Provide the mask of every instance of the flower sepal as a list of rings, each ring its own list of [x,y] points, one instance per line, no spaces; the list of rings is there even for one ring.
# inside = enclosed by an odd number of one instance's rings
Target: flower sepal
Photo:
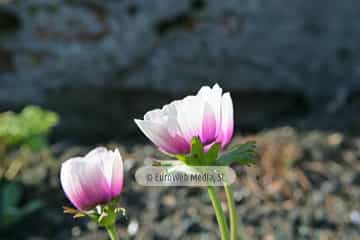
[[[219,155],[220,150],[221,148],[219,143],[214,143],[206,153],[205,148],[201,141],[199,137],[193,137],[191,143],[191,152],[186,155],[179,155],[174,156],[184,164],[190,166],[229,166],[235,164],[246,166],[250,166],[256,164],[256,141],[250,141],[243,144],[238,145],[234,147],[230,150]]]
[[[64,211],[64,213],[71,214],[76,218],[88,217],[98,224],[98,226],[103,227],[107,227],[112,226],[115,224],[116,220],[119,216],[126,217],[126,210],[123,208],[119,207],[119,199],[115,199],[106,204],[100,204],[93,208],[93,209],[86,211],[82,211],[69,207],[63,207]]]
[[[195,166],[210,166],[215,165],[215,162],[218,156],[219,152],[221,148],[220,143],[215,143],[210,147],[208,151],[204,151],[204,146],[201,141],[199,137],[193,137],[191,141],[191,152],[188,154],[184,155],[176,154],[178,155],[174,156],[186,165]]]
[[[78,210],[77,209],[65,206],[63,206],[63,212],[67,214],[73,215],[74,218],[80,218],[85,217],[88,215],[85,212]]]

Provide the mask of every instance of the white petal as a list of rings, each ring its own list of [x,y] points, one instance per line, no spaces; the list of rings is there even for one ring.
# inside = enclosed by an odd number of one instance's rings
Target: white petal
[[[189,143],[194,136],[200,136],[202,132],[202,124],[204,116],[204,102],[202,98],[197,96],[189,96],[180,101],[175,101],[174,103],[176,107],[177,111],[177,122],[182,134]]]
[[[166,152],[173,154],[181,154],[188,153],[190,145],[182,136],[177,134],[173,135],[170,134],[168,128],[167,130],[168,125],[163,125],[149,121],[143,120],[135,120],[136,123],[146,136],[156,145],[161,149]]]
[[[110,200],[111,196],[109,187],[105,177],[102,171],[98,161],[96,159],[80,158],[74,158],[68,160],[62,164],[61,173],[61,182],[64,190],[66,194],[71,201],[77,208],[81,209],[85,209],[99,203],[105,202]]]
[[[81,204],[80,202],[81,198],[84,194],[81,187],[80,183],[76,175],[73,175],[72,164],[76,162],[77,161],[81,162],[83,158],[74,158],[68,160],[61,165],[60,178],[61,184],[64,191],[66,195],[69,199],[77,208],[81,208]]]
[[[230,93],[225,93],[222,98],[221,105],[221,126],[222,144],[223,146],[229,143],[232,137],[234,129],[234,120],[233,107],[233,103],[231,98]]]
[[[162,123],[166,120],[166,116],[164,116],[164,113],[162,109],[154,109],[156,110],[152,110],[148,112],[144,115],[144,120],[153,121],[153,122]]]
[[[122,158],[117,148],[115,151],[109,151],[103,147],[98,147],[89,153],[85,158],[89,161],[97,161],[99,169],[103,171],[104,177],[106,178],[112,197],[118,195],[121,191],[123,183],[123,173]]]
[[[216,120],[215,115],[209,103],[205,103],[204,111],[203,116],[201,136],[200,136],[203,143],[203,144],[207,144],[210,142],[214,141],[217,135],[217,124]]]
[[[120,153],[118,149],[115,149],[115,151],[111,153],[112,157],[111,156],[112,163],[111,165],[112,169],[111,184],[111,188],[112,196],[114,197],[120,194],[121,191],[123,186],[124,177],[123,166],[123,162]],[[108,165],[110,165],[109,162]]]
[[[218,134],[221,129],[221,108],[222,94],[222,90],[219,86],[218,84],[215,84],[212,89],[209,87],[203,87],[199,90],[198,95],[202,97],[204,101],[208,103],[210,105],[214,115],[216,123],[216,134]]]
[[[99,155],[100,154],[105,154],[109,151],[104,147],[100,146],[101,147],[97,147],[89,152],[89,153],[84,156],[84,158],[82,158],[82,161],[86,161],[87,158],[91,157],[95,157]]]
[[[141,120],[135,119],[135,122],[144,134],[156,145],[162,149],[166,151],[172,152],[174,151],[173,147],[169,144],[171,139],[171,137],[167,131],[166,126],[161,125],[157,123],[146,120]]]

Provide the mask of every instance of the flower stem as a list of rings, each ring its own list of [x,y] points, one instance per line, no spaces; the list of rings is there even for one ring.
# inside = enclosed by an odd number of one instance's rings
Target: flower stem
[[[106,229],[109,235],[111,240],[120,240],[120,239],[117,232],[115,225],[111,225],[111,226],[106,227]]]
[[[208,186],[208,191],[209,197],[212,203],[213,207],[214,208],[218,224],[219,224],[219,228],[221,237],[222,240],[229,240],[229,232],[227,222],[221,206],[221,203],[217,195],[217,193],[214,187],[212,186]]]
[[[225,183],[224,186],[225,191],[228,205],[230,222],[230,239],[233,240],[237,240],[238,234],[238,218],[237,216],[235,203],[232,188],[231,190],[231,186]]]

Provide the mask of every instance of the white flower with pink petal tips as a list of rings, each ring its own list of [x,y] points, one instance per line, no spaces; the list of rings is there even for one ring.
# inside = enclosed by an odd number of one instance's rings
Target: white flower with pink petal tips
[[[191,140],[195,137],[199,137],[206,151],[215,143],[219,143],[223,149],[229,143],[233,135],[234,127],[233,105],[231,97],[229,92],[224,93],[217,83],[212,88],[205,86],[201,88],[195,96],[188,96],[181,100],[174,101],[160,109],[153,110],[146,113],[143,120],[135,120],[136,124],[149,139],[163,151],[170,154],[188,154],[191,149]]]

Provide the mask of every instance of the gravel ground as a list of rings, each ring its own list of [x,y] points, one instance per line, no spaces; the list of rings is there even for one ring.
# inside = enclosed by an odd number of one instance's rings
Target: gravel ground
[[[249,239],[280,240],[285,239],[360,240],[360,138],[346,136],[340,133],[313,131],[299,132],[289,127],[284,127],[265,131],[255,135],[234,138],[233,144],[251,140],[257,140],[259,154],[258,165],[251,167],[236,167],[238,179],[233,185],[238,214],[241,218],[243,229],[247,234]],[[153,146],[141,145],[124,146],[117,143],[109,143],[108,147],[119,147],[125,160],[126,181],[121,203],[128,211],[128,219],[119,219],[118,228],[123,239],[172,239],[220,239],[217,230],[216,221],[206,189],[185,187],[142,187],[135,182],[134,175],[136,169],[144,164],[144,159],[148,157],[164,158]],[[106,239],[105,233],[94,224],[84,219],[73,220],[71,216],[62,214],[62,205],[69,205],[62,192],[58,180],[59,163],[65,159],[88,151],[91,147],[75,147],[60,142],[51,148],[59,160],[44,176],[38,184],[29,185],[26,195],[27,198],[45,198],[46,204],[42,210],[28,217],[21,222],[22,230],[12,229],[0,233],[0,239],[24,239],[28,240],[57,239],[74,239],[91,240]],[[225,195],[220,187],[221,199],[225,202]]]

